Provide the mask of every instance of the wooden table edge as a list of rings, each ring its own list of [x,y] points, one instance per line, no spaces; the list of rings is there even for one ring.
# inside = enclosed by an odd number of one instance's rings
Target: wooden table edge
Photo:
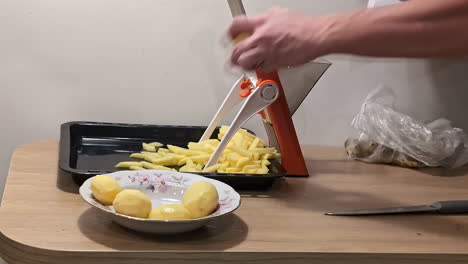
[[[77,263],[96,264],[109,263],[122,264],[137,259],[143,263],[153,263],[158,260],[163,261],[168,264],[180,264],[189,261],[195,261],[199,262],[210,261],[222,261],[228,259],[231,261],[238,261],[241,263],[282,263],[286,262],[295,263],[309,263],[313,260],[316,263],[336,264],[345,262],[350,263],[419,263],[430,264],[441,263],[442,260],[444,264],[459,263],[465,263],[468,259],[468,254],[422,254],[416,253],[412,254],[404,253],[359,253],[319,252],[257,252],[241,251],[237,252],[233,251],[229,252],[215,251],[169,251],[87,251],[84,257],[82,251],[68,251],[52,250],[34,247],[15,241],[0,232],[0,257],[4,258],[10,264],[14,264],[18,263],[25,264],[47,263],[56,264],[68,263],[72,264]]]

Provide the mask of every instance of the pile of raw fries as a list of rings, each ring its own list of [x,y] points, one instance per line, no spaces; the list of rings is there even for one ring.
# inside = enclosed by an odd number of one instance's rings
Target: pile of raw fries
[[[265,147],[265,142],[261,139],[255,136],[243,129],[239,130],[228,144],[225,150],[222,154],[217,164],[206,168],[204,166],[229,128],[226,126],[222,126],[218,135],[218,139],[211,139],[200,142],[190,142],[186,148],[171,145],[167,145],[167,148],[163,148],[164,145],[158,142],[147,143],[143,143],[143,151],[139,153],[133,153],[129,157],[139,159],[142,161],[127,161],[118,163],[115,167],[136,170],[153,169],[162,170],[168,170],[184,172],[206,172],[256,174],[266,174],[270,171],[267,166],[271,164],[270,160],[282,157],[275,148]]]

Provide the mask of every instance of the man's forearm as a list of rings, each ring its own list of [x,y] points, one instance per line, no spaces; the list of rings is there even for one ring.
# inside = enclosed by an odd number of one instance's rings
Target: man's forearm
[[[358,55],[394,57],[445,57],[468,56],[468,0],[412,0],[404,3],[392,6],[362,10],[340,15],[330,16],[328,25],[323,32],[323,44],[329,47],[329,53],[349,53]]]

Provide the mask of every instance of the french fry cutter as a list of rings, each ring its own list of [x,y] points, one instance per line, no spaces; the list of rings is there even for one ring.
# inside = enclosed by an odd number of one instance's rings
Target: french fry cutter
[[[282,153],[281,162],[288,176],[308,176],[308,172],[293,122],[292,116],[314,86],[331,64],[327,62],[310,62],[303,66],[293,69],[285,70],[282,77],[288,80],[286,89],[283,88],[278,72],[265,73],[259,70],[251,73],[246,73],[235,82],[225,99],[208,126],[200,141],[209,139],[217,126],[233,108],[243,102],[243,104],[220,143],[205,166],[208,167],[216,164],[222,153],[232,138],[245,122],[258,113],[261,115],[270,146],[274,147]],[[233,16],[246,15],[242,0],[227,0]]]

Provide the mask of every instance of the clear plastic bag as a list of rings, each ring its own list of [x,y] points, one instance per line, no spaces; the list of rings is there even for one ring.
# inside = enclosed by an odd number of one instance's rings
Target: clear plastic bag
[[[368,95],[357,116],[352,120],[352,125],[359,133],[359,137],[355,139],[348,138],[344,144],[349,157],[353,159],[374,163],[387,163],[407,167],[446,167],[453,168],[465,165],[468,161],[468,152],[466,147],[467,137],[463,130],[452,127],[450,121],[442,118],[426,124],[418,121],[407,115],[397,112],[394,107],[395,95],[391,89],[384,87],[380,87]]]

